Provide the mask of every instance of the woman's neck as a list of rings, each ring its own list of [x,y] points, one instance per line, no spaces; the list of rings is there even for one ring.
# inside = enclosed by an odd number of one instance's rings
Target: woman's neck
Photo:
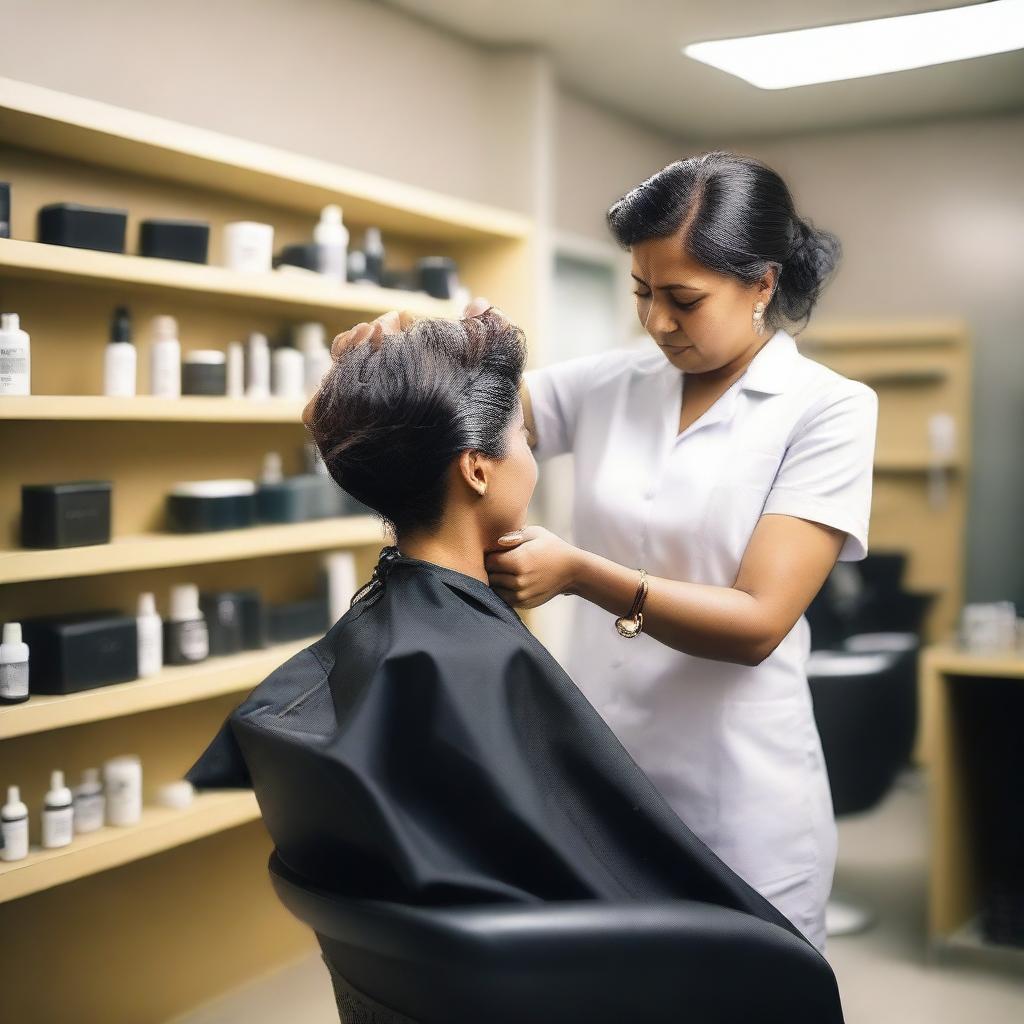
[[[397,546],[402,555],[437,564],[477,579],[486,585],[490,585],[485,565],[483,548],[467,539],[465,534],[457,538],[446,536],[443,530],[429,535],[414,535],[404,534],[398,538]]]

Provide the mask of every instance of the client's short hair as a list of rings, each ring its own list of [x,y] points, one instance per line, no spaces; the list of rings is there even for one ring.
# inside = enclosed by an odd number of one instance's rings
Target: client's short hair
[[[463,450],[474,450],[497,460],[506,457],[505,433],[517,407],[519,385],[526,359],[526,343],[521,329],[490,310],[478,316],[459,320],[421,319],[402,331],[381,336],[378,344],[367,342],[340,348],[306,414],[305,421],[332,478],[347,492],[379,514],[397,536],[404,531],[437,528],[445,505],[448,466]]]

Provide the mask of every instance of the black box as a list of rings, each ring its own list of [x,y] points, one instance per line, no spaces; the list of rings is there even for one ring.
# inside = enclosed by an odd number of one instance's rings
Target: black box
[[[112,484],[108,481],[80,481],[67,483],[28,485],[22,485],[21,544],[28,548],[61,548],[109,543],[111,538],[111,504]]]
[[[247,650],[252,649],[261,649],[268,646],[268,633],[266,611],[261,595],[257,589],[248,589],[235,592],[238,599],[242,614],[243,648]]]
[[[321,268],[320,249],[316,243],[298,243],[284,246],[279,253],[274,257],[273,264],[275,268],[282,265],[298,267],[319,273]]]
[[[226,481],[222,493],[216,493],[210,486],[218,481],[202,481],[197,483],[180,484],[167,496],[166,503],[167,526],[170,531],[182,533],[228,530],[250,527],[256,523],[256,509],[255,486],[248,490],[233,486]]]
[[[38,212],[37,237],[40,242],[115,253],[125,253],[127,211],[87,206],[70,203],[59,203],[42,207]]]
[[[243,632],[242,609],[236,593],[226,592],[200,592],[200,608],[206,620],[209,639],[209,655],[214,656],[228,655],[240,652],[243,648]]]
[[[140,222],[139,251],[141,255],[203,264],[207,264],[210,228],[207,222],[179,219],[150,219]]]
[[[207,622],[211,655],[226,655],[245,650],[266,648],[267,644],[267,631],[265,610],[260,592],[254,589],[236,591],[204,592],[200,594],[200,605]]]
[[[29,694],[66,694],[133,680],[138,677],[137,651],[138,647],[136,619],[117,611],[106,611],[42,617],[22,621],[23,640],[29,647]]]
[[[268,610],[268,627],[270,640],[274,643],[282,643],[316,636],[324,633],[328,627],[328,603],[323,597],[270,606]]]

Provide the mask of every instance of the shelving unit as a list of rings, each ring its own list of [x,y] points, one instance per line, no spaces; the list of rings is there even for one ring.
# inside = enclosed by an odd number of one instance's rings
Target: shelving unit
[[[178,293],[220,305],[235,304],[254,309],[270,309],[308,318],[337,312],[372,318],[393,308],[406,309],[421,316],[451,317],[457,312],[452,301],[435,299],[423,293],[389,289],[362,283],[340,285],[308,273],[274,271],[263,274],[240,273],[221,267],[131,255],[106,253],[27,241],[0,238],[0,271],[6,278],[36,280],[46,283],[74,283],[109,288],[114,283],[126,293],[153,292],[172,300]]]
[[[981,863],[983,851],[982,835],[994,825],[1004,827],[1013,809],[1002,806],[985,781],[993,779],[993,770],[983,771],[983,763],[992,755],[988,733],[974,718],[979,708],[1006,717],[1015,699],[1024,709],[1024,656],[1008,654],[975,654],[940,645],[923,650],[920,664],[925,730],[928,742],[930,779],[929,798],[931,844],[929,862],[928,935],[936,949],[967,949],[992,955],[1015,955],[1018,967],[1024,963],[1024,948],[999,945],[985,939],[978,925],[978,909],[983,898],[982,883],[989,877]],[[1009,687],[994,700],[987,691],[999,685]]]
[[[261,400],[187,396],[175,399],[140,396],[129,398],[98,396],[33,395],[6,397],[0,402],[0,420],[69,422],[74,421],[99,421],[229,423],[299,424],[304,406],[304,402],[273,398]]]
[[[807,354],[846,376],[863,381],[876,390],[880,401],[870,545],[876,551],[902,551],[908,555],[906,589],[937,594],[926,624],[926,634],[931,642],[945,642],[953,628],[963,600],[964,536],[971,444],[971,363],[969,335],[965,323],[955,320],[910,320],[904,321],[816,322],[800,336],[800,344]],[[956,429],[956,451],[942,462],[947,500],[938,508],[929,497],[929,477],[935,468],[928,437],[928,417],[938,413],[951,415]]]
[[[0,584],[125,572],[318,550],[384,543],[379,521],[371,516],[355,516],[290,524],[257,526],[244,529],[195,534],[157,534],[115,537],[110,544],[48,550],[23,550],[0,553]]]
[[[32,848],[28,857],[23,860],[9,863],[0,862],[0,904],[16,900],[92,874],[110,869],[257,819],[261,815],[252,791],[219,791],[197,794],[190,808],[177,810],[157,806],[145,808],[139,825],[125,827],[106,826],[95,832],[77,836],[71,846],[55,849]]]
[[[65,695],[35,695],[23,704],[0,708],[0,740],[124,716],[250,690],[276,668],[316,639],[312,637],[301,641],[274,645],[266,649],[247,651],[186,666],[166,666],[155,676]]]
[[[356,555],[358,583],[367,580],[385,538],[375,517],[355,517],[198,535],[162,533],[165,494],[176,481],[255,476],[266,451],[280,451],[286,474],[302,470],[302,402],[149,397],[146,325],[158,313],[177,316],[183,351],[222,347],[256,330],[278,339],[299,321],[322,320],[328,337],[393,307],[431,316],[455,316],[454,304],[419,293],[333,283],[285,271],[245,276],[220,267],[223,224],[241,219],[274,224],[276,248],[308,239],[322,205],[340,203],[356,246],[367,225],[382,228],[390,266],[411,267],[421,256],[451,256],[470,291],[491,297],[531,335],[536,319],[534,288],[540,263],[529,218],[203,130],[0,77],[0,179],[12,184],[12,240],[0,240],[0,308],[18,313],[32,340],[32,397],[0,399],[4,454],[0,462],[0,614],[8,619],[43,613],[133,607],[138,591],[153,590],[163,611],[168,586],[189,580],[208,590],[258,585],[269,601],[296,599],[314,588],[319,552],[347,547]],[[68,1006],[84,1006],[107,1024],[143,1024],[137,1010],[110,987],[94,985],[99,964],[113,963],[169,1015],[185,1012],[241,980],[273,969],[312,946],[312,938],[279,906],[266,879],[269,844],[252,793],[203,793],[186,812],[148,806],[154,786],[182,777],[244,693],[306,644],[297,642],[164,671],[156,677],[61,697],[39,697],[0,712],[0,787],[18,783],[32,812],[32,840],[38,840],[38,810],[52,769],[61,768],[72,786],[82,771],[120,753],[137,752],[143,761],[147,808],[141,825],[79,837],[63,851],[40,851],[0,871],[0,933],[47,936],[63,967],[60,987],[49,984],[32,940],[4,954],[0,975],[12,1018],[63,1019]],[[111,544],[41,552],[17,548],[21,484],[107,478],[114,484]],[[109,254],[35,243],[37,208],[61,200],[128,210],[128,254]],[[152,217],[200,218],[211,225],[209,266],[134,256],[139,221]],[[139,398],[102,397],[102,364],[111,309],[130,304],[139,356]]]

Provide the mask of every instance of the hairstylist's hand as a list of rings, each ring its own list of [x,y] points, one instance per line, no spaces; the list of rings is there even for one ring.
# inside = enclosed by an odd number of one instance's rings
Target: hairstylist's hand
[[[571,592],[575,577],[578,549],[551,532],[539,526],[529,526],[498,539],[500,549],[485,554],[485,565],[491,586],[510,606],[528,608],[536,607],[559,595]]]
[[[384,335],[404,331],[424,317],[405,310],[391,310],[368,322],[360,322],[348,330],[337,335],[331,343],[331,359],[338,359],[342,352],[368,341],[374,347],[378,346]],[[479,316],[490,310],[506,321],[504,314],[484,298],[476,297],[466,306],[462,314],[463,319]],[[315,394],[305,406],[302,416],[302,422],[309,426],[316,398]]]
[[[356,346],[368,340],[374,345],[378,345],[384,334],[403,332],[423,317],[406,310],[398,311],[392,310],[369,322],[362,322],[337,336],[332,343],[331,350],[332,358],[337,358],[344,349]],[[462,313],[463,319],[479,316],[490,310],[503,319],[507,320],[503,313],[495,307],[486,299],[477,296],[466,306]]]

